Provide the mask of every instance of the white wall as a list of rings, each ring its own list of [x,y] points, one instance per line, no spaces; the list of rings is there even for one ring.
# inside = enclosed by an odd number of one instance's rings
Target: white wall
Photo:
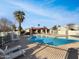
[[[7,35],[7,32],[0,32],[0,36],[4,36]]]
[[[68,35],[79,35],[79,31],[68,31]],[[66,31],[58,31],[58,35],[59,34],[65,35],[66,33]]]

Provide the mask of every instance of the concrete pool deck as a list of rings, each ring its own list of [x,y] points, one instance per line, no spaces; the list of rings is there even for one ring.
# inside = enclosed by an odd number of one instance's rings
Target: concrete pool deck
[[[79,42],[76,42],[72,43],[59,46],[57,47],[59,48],[67,50],[70,48],[74,48],[79,49]]]
[[[28,39],[22,37],[19,42],[15,42],[8,44],[8,45],[12,47],[12,46],[21,45],[26,49],[26,51],[25,56],[21,56],[15,59],[65,59],[67,52],[68,49],[72,47],[75,48],[79,48],[79,42],[72,43],[59,46],[54,47],[52,46],[46,45],[35,43],[30,43],[29,44]],[[79,55],[78,58],[79,59]]]
[[[19,59],[65,59],[67,52],[69,48],[79,48],[79,42],[74,42],[76,43],[64,44],[66,45],[57,46],[55,47],[41,44],[36,43],[28,44],[26,46],[26,50],[27,48],[26,53],[24,58],[23,56],[16,58]],[[21,40],[24,42],[26,41]],[[79,55],[78,58],[79,59]],[[28,42],[28,41],[27,40],[27,42]]]
[[[72,47],[75,48],[79,47],[79,43],[77,42],[78,43],[74,43],[66,45],[59,46],[55,47],[46,45],[38,44],[39,43],[34,43],[27,45],[28,49],[27,47],[26,54],[26,58],[29,59],[65,59],[67,52],[68,49]],[[79,59],[79,55],[78,58]],[[21,59],[20,57],[19,59]],[[76,47],[76,45],[77,45],[77,46]]]
[[[36,58],[37,59],[65,59],[66,55],[66,53],[67,51],[60,49],[52,47],[46,45],[42,45],[35,43],[28,45],[28,48],[30,49],[27,49],[26,54],[27,55],[29,56],[28,59],[33,59],[34,56],[36,57],[34,59]],[[29,53],[31,53],[31,55],[28,53],[30,50],[33,50]],[[27,51],[28,51],[28,52],[27,52]]]
[[[36,56],[36,59],[65,59],[67,51],[69,48],[77,48],[75,49],[79,48],[79,42],[74,42],[76,43],[72,43],[58,46],[55,47],[46,45],[40,45],[40,48],[36,49],[35,48],[33,52],[32,55]],[[29,44],[28,47],[28,49],[32,49],[34,47],[39,45],[36,43],[32,43],[34,44]],[[78,54],[78,59],[79,59],[79,55]],[[78,38],[77,37],[77,39],[78,39]]]

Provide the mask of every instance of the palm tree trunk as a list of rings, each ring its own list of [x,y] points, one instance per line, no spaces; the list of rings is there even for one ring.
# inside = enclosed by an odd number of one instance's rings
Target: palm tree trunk
[[[55,38],[57,38],[58,32],[58,30],[55,30]]]
[[[19,22],[19,32],[21,36],[21,22]]]
[[[66,30],[66,39],[68,39],[68,32],[69,32],[67,28]]]

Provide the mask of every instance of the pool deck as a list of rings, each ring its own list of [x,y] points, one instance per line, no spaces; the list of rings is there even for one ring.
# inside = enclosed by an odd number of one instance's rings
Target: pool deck
[[[8,47],[13,47],[17,45],[22,45],[22,47],[26,49],[26,51],[25,56],[21,56],[15,59],[66,59],[64,58],[68,56],[66,56],[67,52],[68,49],[73,47],[74,48],[79,48],[79,42],[77,42],[69,44],[59,46],[55,47],[41,44],[35,43],[30,43],[27,41],[29,40],[22,37],[20,40],[20,41],[15,42],[6,44],[10,46]],[[78,59],[79,59],[79,55],[78,54]]]
[[[31,59],[65,59],[66,55],[66,53],[67,51],[60,49],[52,47],[50,47],[46,45],[42,45],[35,43],[28,45],[28,48],[30,49],[27,49],[26,54],[28,57],[26,58]]]
[[[68,50],[68,48],[74,48],[79,49],[79,42],[76,42],[72,43],[59,46],[58,47],[62,49]]]
[[[24,59],[28,58],[26,59],[64,59],[68,56],[66,56],[67,52],[67,49],[71,47],[75,47],[73,48],[78,47],[79,43],[74,43],[67,45],[60,46],[56,47],[46,45],[42,45],[37,43],[34,43],[32,44],[27,45],[28,47],[26,51],[26,58]],[[19,59],[23,59],[23,57],[19,57],[21,58],[17,58]],[[78,58],[79,59],[79,55]],[[77,46],[76,47],[76,45],[77,45]]]

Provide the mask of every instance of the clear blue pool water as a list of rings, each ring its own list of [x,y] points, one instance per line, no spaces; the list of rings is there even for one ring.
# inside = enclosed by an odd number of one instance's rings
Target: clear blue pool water
[[[33,35],[30,39],[31,42],[37,42],[42,44],[46,44],[56,46],[67,44],[77,42],[79,42],[79,40],[67,39],[59,38],[47,37],[34,36]]]

